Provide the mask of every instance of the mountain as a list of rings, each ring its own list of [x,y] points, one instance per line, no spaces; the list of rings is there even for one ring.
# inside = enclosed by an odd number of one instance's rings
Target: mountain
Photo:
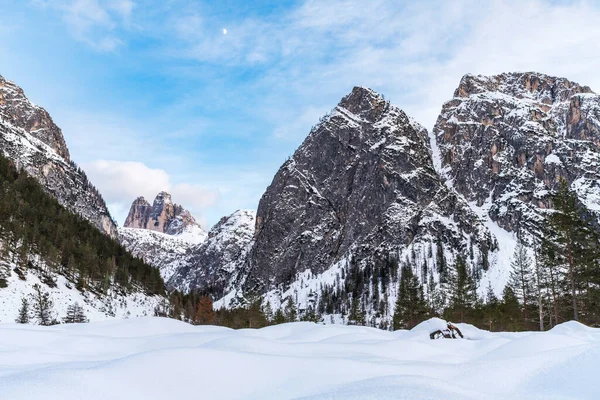
[[[398,108],[370,89],[356,86],[312,131],[290,159],[284,163],[261,199],[258,207],[254,240],[234,285],[236,292],[263,292],[276,308],[286,297],[293,297],[301,309],[307,309],[311,304],[328,309],[330,314],[340,314],[346,311],[346,299],[365,296],[364,307],[371,318],[381,318],[383,314],[389,315],[395,291],[388,280],[397,275],[398,266],[404,263],[411,264],[423,281],[443,273],[445,261],[435,257],[439,250],[450,263],[458,253],[471,254],[469,261],[473,269],[481,273],[489,267],[490,252],[495,248],[492,234],[464,199],[445,184],[435,169],[427,131]],[[229,293],[218,305],[234,302],[236,295]]]
[[[182,268],[188,268],[193,251],[198,245],[206,240],[207,234],[196,221],[189,211],[179,205],[173,203],[171,195],[165,192],[160,192],[155,198],[151,206],[142,196],[135,199],[132,204],[124,226],[119,228],[119,241],[133,254],[159,269],[164,280],[168,281],[175,272]]]
[[[445,103],[434,129],[442,161],[443,172],[451,185],[476,207],[482,208],[500,227],[513,232],[521,229],[534,234],[538,232],[541,221],[553,206],[550,195],[555,191],[564,177],[581,202],[600,216],[600,95],[594,94],[590,88],[565,79],[532,72],[524,73],[508,73],[487,77],[467,74],[463,77],[451,100]]]
[[[165,303],[164,284],[157,270],[130,254],[114,239],[99,230],[88,221],[64,207],[36,180],[25,171],[17,169],[14,162],[0,155],[0,320],[5,323],[14,321],[23,299],[29,300],[31,306],[36,292],[46,295],[53,304],[45,323],[65,317],[68,308],[77,301],[91,320],[120,317],[151,315]]]
[[[255,212],[250,210],[239,210],[227,217],[223,217],[209,232],[206,240],[191,250],[185,264],[176,270],[167,283],[169,287],[178,289],[187,292],[197,289],[208,289],[216,295],[222,295],[228,290],[232,289],[231,282],[235,282],[241,269],[240,265],[245,258],[254,234]]]
[[[61,131],[44,109],[31,103],[18,86],[0,76],[0,321],[13,321],[23,298],[30,298],[38,285],[54,302],[54,319],[63,317],[68,306],[78,301],[90,319],[151,315],[166,302],[164,295],[164,283],[156,269],[131,255],[116,241],[117,229],[100,194],[89,181],[84,172],[73,162]]]
[[[151,206],[143,197],[139,197],[133,202],[124,224],[124,228],[133,228],[144,229],[164,233],[168,235],[181,236],[188,242],[197,243],[204,241],[206,234],[189,211],[185,209],[181,206],[173,203],[170,193],[160,192],[155,198]]]
[[[371,325],[384,326],[393,312],[399,266],[408,265],[419,278],[429,299],[443,295],[447,288],[447,271],[459,255],[464,257],[482,295],[489,284],[498,295],[507,282],[517,234],[539,239],[543,234],[544,219],[552,212],[554,195],[564,179],[586,207],[600,216],[600,99],[590,88],[565,79],[537,73],[508,73],[489,77],[464,75],[451,100],[445,103],[429,138],[427,131],[399,109],[370,89],[357,87],[314,127],[303,143],[277,173],[259,203],[253,240],[237,274],[232,274],[228,292],[215,306],[236,306],[247,293],[261,293],[275,310],[291,299],[305,315],[315,310],[330,317],[332,321],[345,321],[355,300]]]
[[[117,229],[102,197],[83,172],[70,158],[69,152],[61,131],[44,109],[31,103],[25,96],[21,88],[0,76],[0,150],[4,156],[13,161],[18,168],[23,169],[41,183],[43,187],[68,209],[84,217],[100,230],[113,237],[117,237]]]

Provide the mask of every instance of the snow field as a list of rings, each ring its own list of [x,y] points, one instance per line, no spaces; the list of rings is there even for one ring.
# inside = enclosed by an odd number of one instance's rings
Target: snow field
[[[595,379],[600,366],[600,331],[570,321],[544,333],[489,333],[464,324],[457,324],[469,340],[430,340],[428,334],[445,323],[434,318],[409,331],[390,332],[364,327],[299,323],[286,324],[255,330],[235,330],[211,326],[192,326],[175,320],[145,317],[126,320],[113,320],[48,327],[0,323],[0,398],[13,400],[28,399],[158,399],[171,398],[240,399],[530,399],[597,399],[599,391]]]

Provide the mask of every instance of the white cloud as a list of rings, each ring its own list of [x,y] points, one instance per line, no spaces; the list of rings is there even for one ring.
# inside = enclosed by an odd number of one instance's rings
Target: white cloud
[[[95,50],[105,52],[113,51],[125,43],[117,33],[121,23],[127,24],[130,20],[135,4],[132,0],[33,0],[34,4],[56,12],[60,15],[74,38],[87,44]]]
[[[213,205],[219,197],[217,191],[197,184],[181,183],[173,184],[168,173],[164,170],[151,168],[140,162],[130,161],[98,160],[82,165],[93,184],[100,190],[113,216],[121,223],[127,214],[131,203],[136,197],[143,196],[150,204],[160,191],[167,191],[172,195],[173,201],[189,209],[199,221],[204,221],[203,212],[205,208]]]

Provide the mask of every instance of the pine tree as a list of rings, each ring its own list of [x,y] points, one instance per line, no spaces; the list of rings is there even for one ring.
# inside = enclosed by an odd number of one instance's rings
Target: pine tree
[[[274,315],[273,322],[275,324],[282,324],[286,322],[286,318],[282,310],[278,308]]]
[[[52,325],[56,323],[52,315],[53,303],[48,292],[44,292],[39,284],[36,284],[33,286],[34,292],[32,301],[33,305],[33,313],[39,324],[45,326]]]
[[[272,308],[270,301],[267,300],[263,310],[264,315],[266,319],[266,320],[269,324],[273,322],[274,318],[274,316]]]
[[[555,198],[556,211],[548,219],[552,227],[557,234],[557,242],[561,249],[561,253],[556,253],[563,259],[568,271],[567,277],[572,305],[573,318],[579,321],[579,294],[591,285],[597,285],[600,281],[598,274],[600,270],[600,252],[599,235],[592,218],[586,217],[589,213],[579,201],[575,193],[569,190],[566,180],[563,179],[559,190]]]
[[[292,298],[293,297],[288,297],[284,310],[284,311],[285,322],[293,322],[297,321],[297,318],[298,314],[296,306]]]
[[[526,325],[528,321],[528,306],[533,298],[535,277],[532,269],[531,260],[528,254],[527,249],[523,244],[521,240],[519,240],[516,246],[511,264],[512,270],[511,270],[508,284],[522,305],[523,315],[523,319]]]
[[[447,279],[448,271],[444,250],[441,239],[438,238],[437,243],[436,259],[437,269],[439,276],[440,283],[446,283]]]
[[[516,322],[519,316],[520,312],[520,307],[519,302],[516,296],[511,287],[507,285],[504,289],[502,302],[500,306],[501,310],[502,318],[502,330],[511,330],[513,331],[519,329],[519,324]]]
[[[25,324],[29,323],[30,319],[30,315],[29,304],[27,298],[23,297],[21,306],[19,310],[18,316],[15,321],[16,323]]]
[[[214,314],[212,297],[208,296],[202,296],[199,300],[196,308],[196,312],[194,318],[194,323],[198,325],[209,325],[213,323]]]
[[[365,313],[360,304],[360,300],[358,297],[354,297],[352,301],[352,305],[348,317],[348,325],[365,325]]]
[[[449,277],[448,281],[451,295],[450,296],[450,308],[451,314],[458,317],[462,323],[465,319],[465,313],[473,309],[477,299],[475,283],[468,271],[467,266],[464,260],[460,255],[455,260],[454,273]]]
[[[67,315],[62,319],[66,323],[85,323],[89,322],[89,321],[85,314],[83,307],[76,302],[67,307]]]
[[[404,329],[411,329],[427,317],[427,305],[424,299],[422,288],[417,278],[410,267],[406,265],[402,267],[397,299],[393,317],[393,330]]]

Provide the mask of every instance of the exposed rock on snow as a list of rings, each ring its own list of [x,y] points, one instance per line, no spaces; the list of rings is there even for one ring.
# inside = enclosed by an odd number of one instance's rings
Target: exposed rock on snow
[[[70,160],[68,150],[60,129],[56,126],[47,112],[42,108],[31,103],[25,96],[21,88],[0,76],[0,150],[19,167],[38,180],[48,192],[55,196],[59,202],[70,210],[81,215],[102,231],[114,237],[117,235],[117,230],[104,201],[100,194],[88,180],[84,172]]]
[[[200,243],[206,238],[206,234],[189,211],[185,209],[181,206],[173,203],[170,193],[160,192],[156,197],[151,205],[142,197],[138,197],[132,204],[128,215],[123,226],[129,228],[138,228],[150,230],[163,233],[170,235],[183,235],[186,241],[193,243]]]
[[[168,281],[168,286],[185,291],[206,287],[210,287],[215,294],[223,292],[231,281],[236,281],[237,274],[240,270],[240,265],[243,261],[253,238],[255,219],[255,212],[250,210],[239,210],[227,217],[223,217],[209,232],[207,239],[202,243],[192,249],[191,254],[186,263],[179,268]]]
[[[479,206],[490,201],[489,216],[503,228],[513,232],[520,227],[533,231],[537,231],[546,209],[552,207],[550,196],[562,178],[566,179],[585,205],[592,210],[600,210],[600,96],[592,93],[591,89],[565,79],[530,72],[526,73],[510,73],[487,77],[483,76],[465,75],[451,100],[445,103],[434,129],[441,153],[443,168],[453,185],[467,200],[475,202]]]

